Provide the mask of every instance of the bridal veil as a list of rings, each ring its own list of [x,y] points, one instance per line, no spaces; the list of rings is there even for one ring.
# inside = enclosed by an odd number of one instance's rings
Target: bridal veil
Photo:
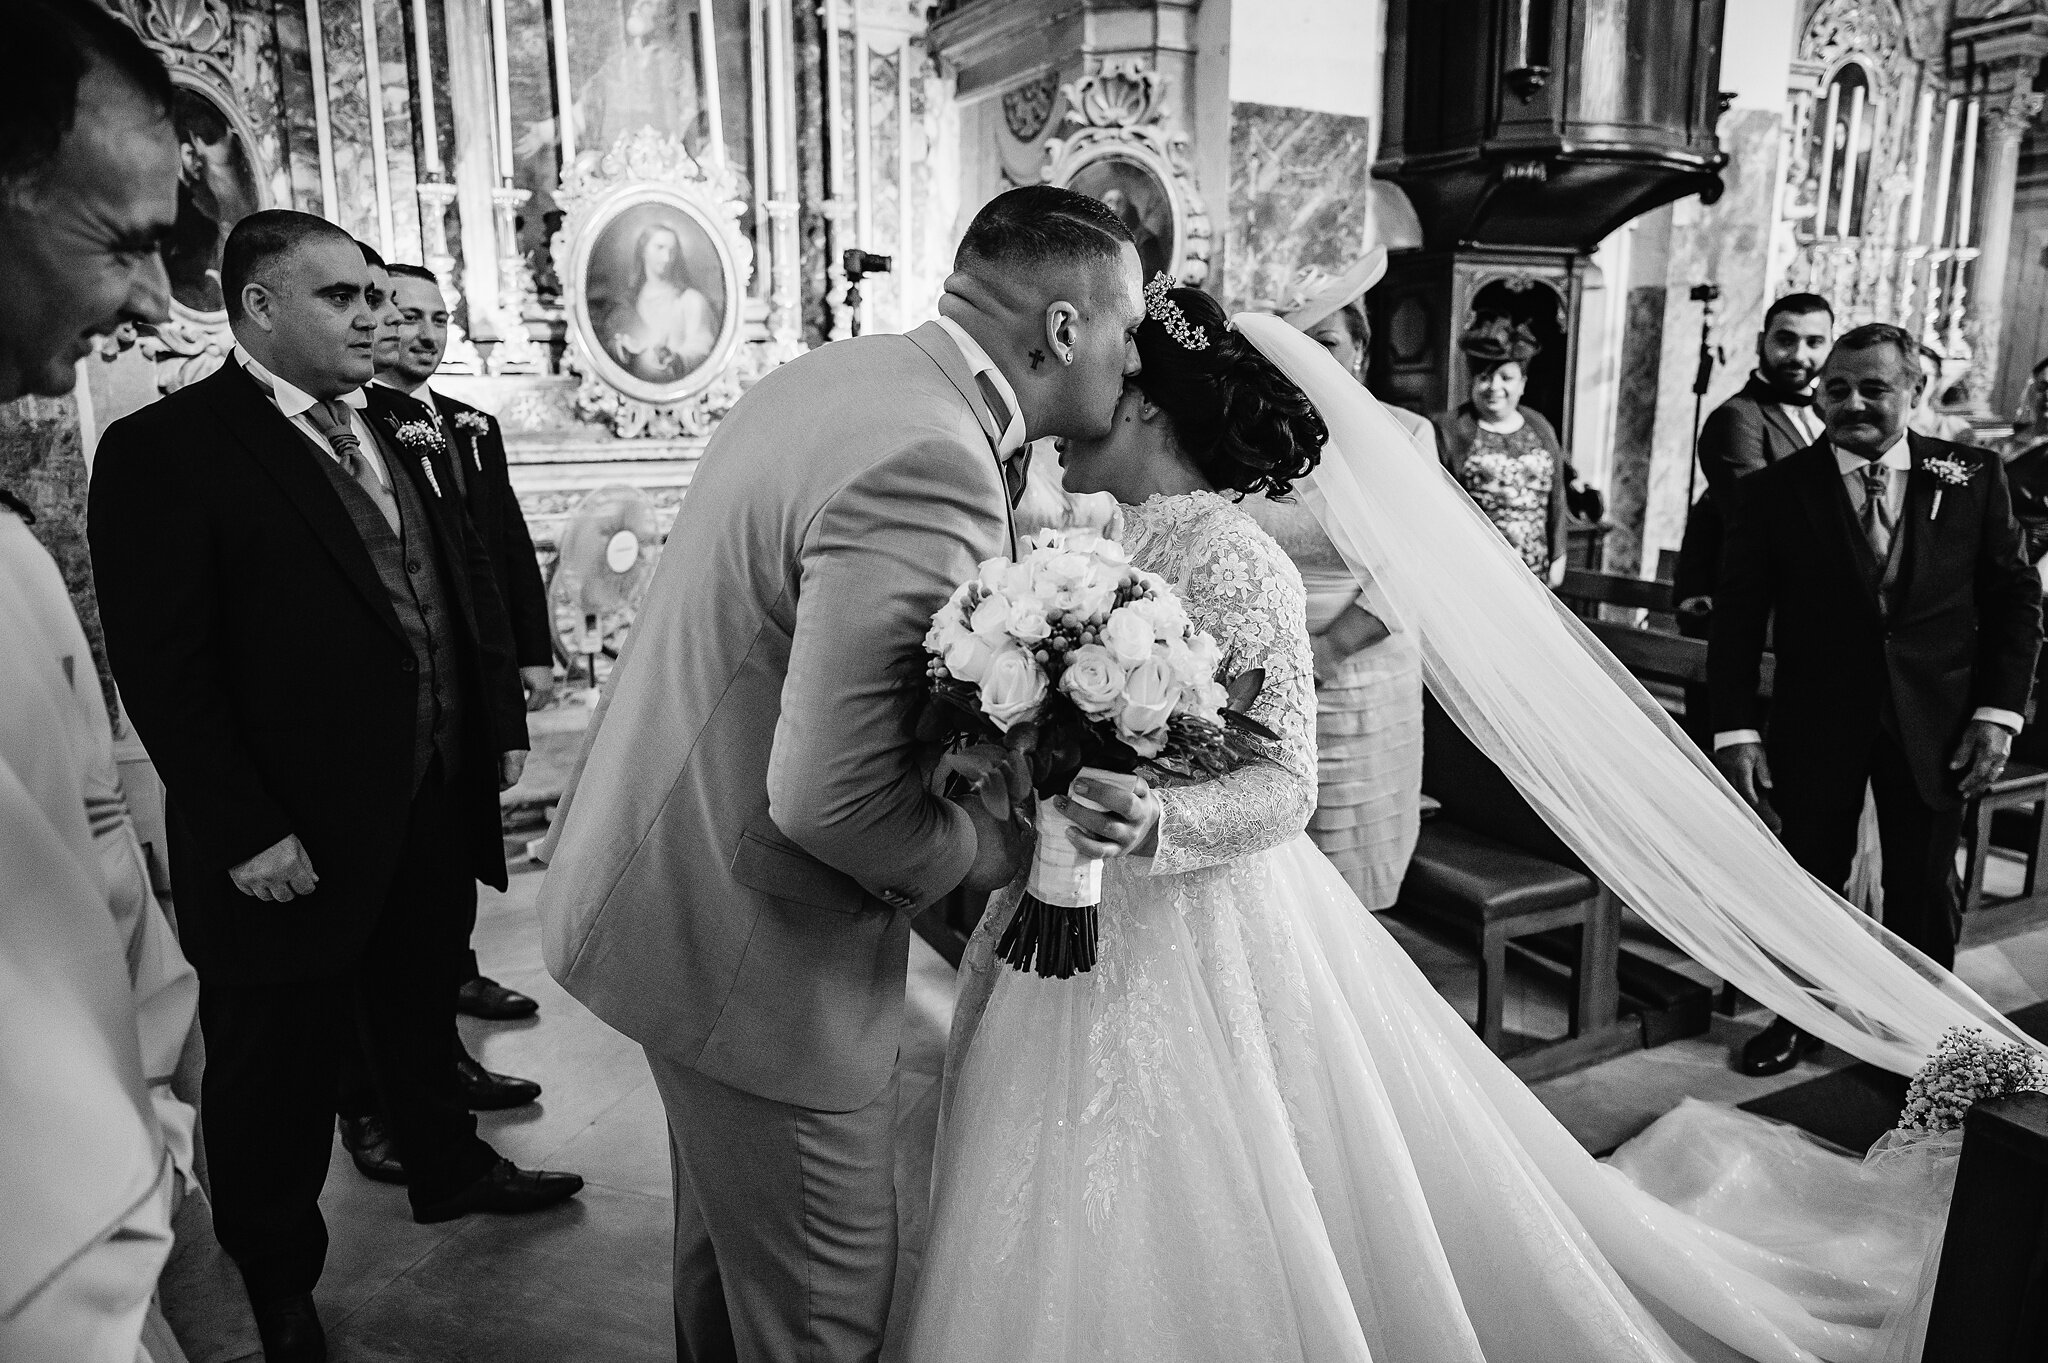
[[[1450,716],[1605,884],[1674,945],[1792,1022],[1866,1061],[1906,1075],[1920,1067],[1949,1026],[1977,1027],[2008,1040],[2028,1039],[1967,985],[1856,909],[1801,868],[1653,698],[1531,572],[1437,462],[1391,455],[1414,447],[1381,405],[1315,342],[1274,316],[1241,313],[1232,323],[1308,394],[1330,427],[1322,464],[1299,492],[1351,566],[1378,583],[1400,627],[1412,631],[1421,646],[1426,683]]]

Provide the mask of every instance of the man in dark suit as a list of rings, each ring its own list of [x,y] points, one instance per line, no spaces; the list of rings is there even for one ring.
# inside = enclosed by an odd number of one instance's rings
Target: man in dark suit
[[[1743,388],[1709,414],[1699,434],[1697,452],[1708,488],[1689,512],[1674,587],[1683,626],[1694,621],[1698,627],[1687,632],[1703,635],[1719,564],[1725,523],[1736,482],[1809,446],[1823,434],[1821,419],[1813,408],[1813,385],[1832,342],[1833,316],[1828,301],[1815,293],[1796,293],[1779,298],[1767,310],[1757,341],[1757,365]]]
[[[361,1040],[407,1170],[415,1220],[534,1210],[574,1195],[580,1178],[519,1170],[479,1139],[448,1062],[451,898],[474,877],[505,885],[496,796],[524,762],[524,721],[496,587],[462,516],[452,514],[416,439],[361,414],[375,324],[369,271],[352,238],[319,218],[276,209],[249,215],[231,233],[222,267],[236,349],[219,372],[111,425],[100,443],[91,492],[89,533],[109,652],[125,705],[167,786],[171,869],[185,947],[198,970],[208,1059],[202,1106],[220,1240],[242,1269],[272,1363],[326,1357],[311,1293],[323,1266],[327,1236],[317,1203],[331,1149],[339,1049],[348,1030]]]
[[[380,1108],[367,1057],[360,1046],[343,1046],[337,1106],[339,1134],[358,1172],[378,1181],[404,1185],[409,1177],[392,1141],[389,1122]],[[531,1080],[489,1071],[470,1053],[450,1013],[449,1042],[459,1097],[471,1111],[510,1109],[538,1100],[543,1088]],[[382,430],[421,440],[422,423],[439,431],[439,418],[434,409],[374,382],[363,390],[365,415]],[[372,306],[378,322],[372,357],[380,365],[398,349],[401,314],[394,298],[390,268],[376,250],[358,240],[358,247],[370,269]],[[476,919],[475,881],[457,887],[447,909],[461,925],[452,938],[461,945],[451,969],[452,988],[476,981],[476,955],[469,945]],[[442,435],[421,443],[429,476],[440,491],[460,486]],[[498,1016],[530,1016],[538,1007],[523,996],[484,980],[483,984],[514,1001],[525,999],[527,1009],[494,1014]],[[461,1010],[462,990],[457,987],[455,1011]]]
[[[388,266],[397,321],[386,349],[381,334],[376,388],[406,395],[422,405],[441,436],[444,449],[440,458],[489,560],[510,622],[514,652],[529,709],[543,708],[555,691],[553,620],[532,539],[510,479],[503,435],[495,417],[435,389],[430,381],[440,365],[448,344],[450,313],[434,274],[421,266],[398,264]],[[473,950],[469,950],[459,980],[457,1010],[486,1020],[509,1020],[533,1016],[538,1006],[534,1000],[482,976]]]
[[[1907,432],[1921,377],[1913,338],[1897,327],[1872,323],[1844,334],[1825,363],[1818,386],[1827,437],[1743,480],[1736,492],[1715,599],[1708,668],[1717,765],[1808,871],[1840,892],[1849,877],[1866,787],[1874,793],[1880,819],[1885,925],[1942,966],[1952,965],[1959,914],[1954,865],[1964,804],[1999,777],[2026,708],[2042,630],[2040,581],[2025,560],[2002,466],[1984,452]],[[1779,1019],[1743,1049],[1742,1069],[1758,1075],[1782,1072],[1818,1043]],[[1760,658],[1773,612],[1776,673],[1768,739],[1759,734],[1756,697]]]

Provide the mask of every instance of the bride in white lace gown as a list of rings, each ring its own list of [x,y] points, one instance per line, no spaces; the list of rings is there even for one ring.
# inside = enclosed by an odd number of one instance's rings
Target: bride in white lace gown
[[[1618,1363],[1622,1360],[1864,1360],[1900,1349],[1896,1318],[1923,1295],[1923,1261],[1947,1202],[1941,1178],[1888,1177],[1754,1118],[1688,1103],[1607,1164],[1595,1163],[1441,998],[1303,833],[1316,797],[1312,674],[1301,583],[1285,554],[1226,496],[1301,476],[1321,438],[1307,400],[1234,332],[1207,294],[1173,290],[1192,351],[1154,315],[1138,334],[1144,366],[1105,445],[1067,453],[1069,488],[1114,491],[1126,505],[1120,535],[1136,564],[1165,576],[1239,669],[1266,671],[1253,714],[1280,737],[1265,760],[1225,777],[1153,791],[1156,841],[1106,867],[1097,969],[1064,982],[1008,969],[993,954],[1019,893],[997,895],[968,948],[948,1061],[929,1233],[907,1335],[911,1363],[1101,1360],[1117,1363],[1363,1363]]]

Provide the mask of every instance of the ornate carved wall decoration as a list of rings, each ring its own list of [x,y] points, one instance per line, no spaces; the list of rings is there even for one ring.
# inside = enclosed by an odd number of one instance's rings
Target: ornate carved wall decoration
[[[1930,127],[1922,128],[1933,78],[1911,52],[1906,22],[1895,0],[1823,0],[1801,36],[1795,70],[1784,214],[1794,225],[1795,239],[1787,285],[1828,295],[1845,321],[1892,320],[1912,312],[1924,247],[1915,246],[1913,209],[1928,221],[1942,124],[1941,97],[1936,93]],[[1831,131],[1829,113],[1831,93],[1836,97]]]
[[[120,0],[120,11],[146,43],[156,50],[174,71],[185,69],[209,75],[223,86],[232,85],[233,36],[230,8],[227,0]]]
[[[1061,136],[1047,140],[1042,179],[1095,195],[1116,210],[1137,237],[1147,274],[1163,269],[1191,287],[1207,282],[1213,237],[1207,211],[1194,180],[1186,135],[1169,125],[1163,78],[1142,58],[1106,61],[1094,72],[1062,87],[1068,107]]]
[[[138,337],[138,350],[155,364],[158,392],[168,393],[208,375],[222,363],[234,344],[220,292],[219,259],[228,231],[243,215],[274,204],[273,171],[265,155],[266,142],[247,113],[256,100],[259,73],[237,67],[232,12],[228,0],[120,0],[121,14],[169,67],[174,87],[173,118],[180,146],[181,172],[178,219],[163,252],[172,292],[170,319]]]
[[[669,437],[706,434],[752,380],[781,358],[740,340],[753,252],[737,223],[746,208],[743,187],[729,170],[701,163],[675,138],[645,127],[619,137],[607,151],[586,150],[564,171],[555,199],[566,216],[553,244],[556,261],[566,263],[564,302],[570,321],[564,367],[578,378],[577,411],[623,437]]]
[[[1059,92],[1059,83],[1056,73],[1048,72],[1004,93],[1001,102],[1006,125],[1012,137],[1023,143],[1032,143],[1043,133],[1048,123]]]

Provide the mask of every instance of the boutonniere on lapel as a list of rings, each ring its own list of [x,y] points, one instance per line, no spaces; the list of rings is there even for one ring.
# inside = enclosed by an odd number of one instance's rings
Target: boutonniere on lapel
[[[1973,478],[1977,470],[1977,461],[1960,455],[1935,455],[1925,459],[1923,466],[1942,485],[1937,487],[1930,511],[1930,522],[1938,517],[1945,488],[1966,486]]]
[[[425,475],[437,498],[444,496],[432,467],[431,454],[445,448],[442,439],[431,421],[423,419],[415,419],[394,424],[393,434],[399,443],[415,453]]]
[[[461,410],[453,414],[453,422],[458,429],[467,432],[471,438],[471,463],[481,473],[480,457],[476,455],[474,448],[475,441],[488,433],[490,428],[489,418],[480,412]]]

